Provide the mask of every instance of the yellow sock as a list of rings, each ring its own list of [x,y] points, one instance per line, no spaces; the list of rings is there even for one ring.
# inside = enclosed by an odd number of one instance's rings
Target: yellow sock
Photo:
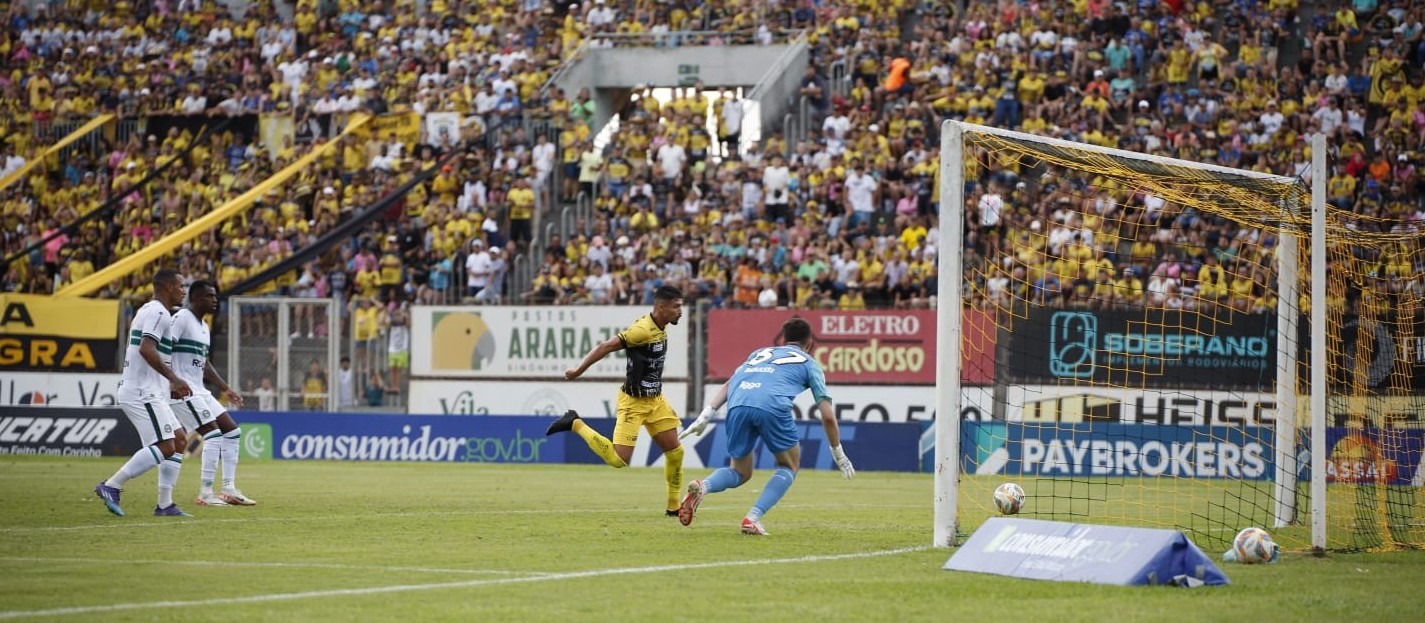
[[[584,439],[590,449],[603,459],[610,467],[622,468],[627,466],[614,450],[613,445],[609,440],[587,425],[581,420],[575,420],[571,430]]]
[[[680,495],[682,491],[684,449],[680,446],[664,453],[665,465],[665,477],[668,487],[667,509],[672,510],[677,510],[681,503]]]

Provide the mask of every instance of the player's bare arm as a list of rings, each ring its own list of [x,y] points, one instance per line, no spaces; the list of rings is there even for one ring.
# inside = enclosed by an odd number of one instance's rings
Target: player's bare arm
[[[224,398],[235,407],[239,408],[243,406],[243,397],[229,386],[216,370],[210,361],[205,362],[204,377],[204,381],[219,389]]]
[[[624,345],[619,336],[615,336],[595,346],[584,358],[578,367],[567,369],[564,374],[565,380],[574,380],[580,377],[590,367],[612,353],[623,349]]]

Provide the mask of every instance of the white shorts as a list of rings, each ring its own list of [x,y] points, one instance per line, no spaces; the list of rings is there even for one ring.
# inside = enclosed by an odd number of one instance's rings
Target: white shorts
[[[119,403],[121,410],[126,414],[137,431],[145,447],[154,445],[166,440],[173,439],[176,431],[180,426],[169,405],[166,401],[159,399],[140,403]]]
[[[169,405],[185,429],[189,431],[195,431],[201,426],[215,421],[218,416],[227,411],[211,394],[195,394],[187,398],[169,401]]]

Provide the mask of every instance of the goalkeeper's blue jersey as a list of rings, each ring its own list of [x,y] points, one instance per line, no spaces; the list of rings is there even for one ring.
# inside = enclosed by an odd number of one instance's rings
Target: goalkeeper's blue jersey
[[[824,372],[816,361],[798,346],[789,345],[758,349],[752,353],[747,360],[738,368],[729,381],[728,408],[747,407],[774,414],[790,413],[793,400],[804,391],[810,389],[816,404],[831,400],[827,390]]]

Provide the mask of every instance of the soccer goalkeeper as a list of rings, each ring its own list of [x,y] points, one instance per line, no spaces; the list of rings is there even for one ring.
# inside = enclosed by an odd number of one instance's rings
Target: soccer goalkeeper
[[[691,482],[678,511],[680,522],[689,526],[704,495],[740,486],[750,480],[753,472],[753,451],[756,440],[760,437],[777,460],[777,468],[742,522],[741,529],[744,534],[768,535],[760,520],[786,493],[794,481],[800,461],[799,434],[791,412],[792,400],[804,390],[811,389],[835,461],[846,479],[854,476],[854,467],[840,446],[839,428],[826,387],[824,374],[818,363],[808,354],[812,341],[811,326],[802,318],[794,318],[783,323],[782,333],[787,345],[758,349],[712,397],[696,420],[679,438],[703,432],[716,410],[725,403],[729,405],[727,421],[727,452],[732,457],[731,466],[718,469],[705,479]]]

